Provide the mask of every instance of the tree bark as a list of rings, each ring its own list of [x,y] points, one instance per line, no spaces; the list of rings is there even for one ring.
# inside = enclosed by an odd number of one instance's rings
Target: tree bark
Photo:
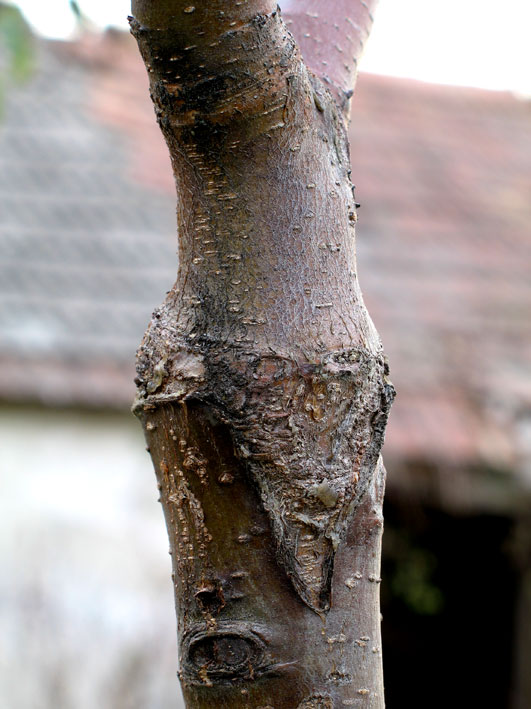
[[[148,70],[156,115],[170,151],[178,193],[179,270],[176,283],[153,317],[138,354],[136,411],[143,423],[159,484],[173,561],[183,693],[188,707],[316,708],[384,706],[378,593],[384,471],[379,456],[393,392],[379,338],[364,306],[356,274],[354,235],[356,216],[345,124],[356,62],[336,68],[343,52],[338,50],[327,75],[317,73],[321,55],[312,50],[310,31],[303,31],[306,63],[275,2],[264,0],[195,2],[135,0],[131,25]],[[338,19],[360,32],[349,35],[356,53],[362,46],[370,5],[354,1],[337,3]],[[300,7],[325,8],[325,2],[290,3],[289,26],[295,31]],[[345,39],[344,24],[323,30],[321,44],[329,46],[333,32]],[[342,14],[346,6],[358,11],[356,22]]]

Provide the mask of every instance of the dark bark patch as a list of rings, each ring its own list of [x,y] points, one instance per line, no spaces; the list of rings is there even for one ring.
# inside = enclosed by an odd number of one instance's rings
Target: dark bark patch
[[[320,696],[313,696],[304,700],[298,705],[297,709],[333,709],[333,701],[330,697]]]
[[[201,585],[194,595],[197,604],[202,611],[212,615],[217,615],[225,605],[225,601],[223,591],[219,582],[211,581],[207,581]]]

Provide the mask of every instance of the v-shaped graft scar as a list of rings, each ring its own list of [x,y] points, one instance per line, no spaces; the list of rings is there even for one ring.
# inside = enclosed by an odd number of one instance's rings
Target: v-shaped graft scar
[[[281,356],[259,356],[232,352],[230,359],[219,355],[200,359],[191,353],[180,352],[171,382],[161,380],[154,372],[159,394],[148,395],[137,402],[139,408],[169,402],[200,401],[209,405],[214,415],[227,426],[237,455],[244,463],[270,519],[277,549],[277,557],[303,601],[317,613],[329,610],[334,555],[343,537],[347,523],[360,501],[374,472],[382,446],[385,427],[394,392],[387,378],[387,367],[383,358],[355,349],[329,353],[317,362],[300,362]]]

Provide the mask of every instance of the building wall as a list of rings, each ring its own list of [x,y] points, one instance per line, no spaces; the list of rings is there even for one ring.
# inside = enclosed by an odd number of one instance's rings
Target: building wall
[[[167,537],[152,468],[140,427],[131,414],[3,406],[0,415],[0,705],[16,709],[183,709],[177,671],[176,637]],[[464,515],[456,516],[391,493],[387,497],[382,578],[384,660],[388,706],[425,707],[427,695],[433,708],[450,706],[458,686],[459,701],[501,707],[524,707],[528,661],[518,680],[518,668],[529,655],[529,635],[521,633],[519,649],[514,636],[530,611],[515,617],[519,580],[508,550],[513,547],[512,521],[505,517]],[[413,679],[418,689],[414,697],[404,696]]]
[[[3,407],[0,411],[0,561],[0,691],[2,706],[14,709],[178,709],[183,706],[176,676],[177,664],[174,617],[167,538],[151,463],[145,450],[141,430],[132,415]]]

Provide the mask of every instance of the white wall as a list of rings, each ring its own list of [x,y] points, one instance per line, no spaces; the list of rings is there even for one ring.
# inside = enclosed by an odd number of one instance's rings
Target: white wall
[[[0,417],[0,705],[12,709],[178,709],[183,706],[177,679],[176,636],[167,539],[153,471],[139,425],[132,416],[2,407]]]

